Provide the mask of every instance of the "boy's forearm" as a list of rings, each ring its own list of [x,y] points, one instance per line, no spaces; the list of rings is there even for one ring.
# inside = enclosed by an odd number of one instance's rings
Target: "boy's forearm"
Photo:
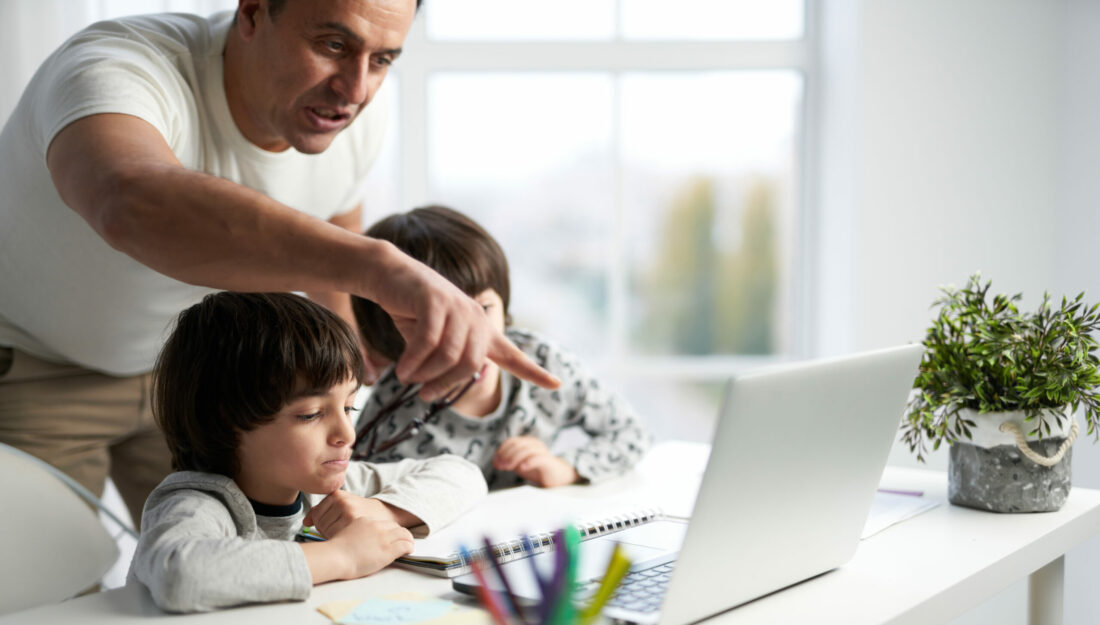
[[[314,585],[337,580],[347,579],[351,577],[347,559],[345,554],[338,543],[331,541],[323,542],[309,542],[300,544]]]

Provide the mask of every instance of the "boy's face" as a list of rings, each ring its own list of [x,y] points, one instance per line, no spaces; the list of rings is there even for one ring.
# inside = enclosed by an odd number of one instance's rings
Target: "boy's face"
[[[500,370],[499,366],[491,360],[487,360],[482,371],[481,378],[451,407],[461,414],[482,416],[494,410],[499,402]],[[494,289],[489,288],[473,296],[474,300],[482,306],[493,327],[503,333],[505,326],[505,313],[502,298]]]
[[[329,389],[305,389],[278,412],[273,421],[241,434],[238,450],[240,470],[235,480],[245,494],[255,501],[273,505],[293,504],[299,491],[317,494],[328,494],[339,488],[343,483],[355,436],[352,414],[353,401],[359,385],[353,378]]]

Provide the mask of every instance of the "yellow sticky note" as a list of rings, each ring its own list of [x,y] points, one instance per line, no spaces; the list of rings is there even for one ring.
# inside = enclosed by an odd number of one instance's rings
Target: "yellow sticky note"
[[[490,615],[485,610],[460,607],[451,603],[448,609],[440,616],[438,609],[420,611],[407,609],[409,602],[422,602],[438,606],[440,599],[415,592],[402,592],[368,600],[339,600],[329,602],[318,607],[318,611],[338,624],[350,617],[357,623],[367,623],[377,625],[455,625],[492,625]],[[364,612],[374,616],[363,620]],[[367,610],[356,610],[363,607],[374,608]],[[394,609],[387,610],[387,606]]]

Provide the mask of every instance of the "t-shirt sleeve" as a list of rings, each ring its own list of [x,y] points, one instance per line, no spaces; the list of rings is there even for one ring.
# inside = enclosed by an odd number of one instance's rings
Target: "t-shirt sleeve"
[[[183,76],[164,55],[142,41],[118,37],[82,38],[78,36],[64,45],[42,65],[40,79],[33,81],[34,89],[28,95],[32,98],[35,130],[43,155],[56,135],[68,125],[81,118],[102,113],[117,113],[135,116],[154,126],[170,145],[175,145],[181,127],[180,116],[195,108],[188,102],[192,99]]]
[[[412,529],[415,536],[422,537],[443,527],[471,508],[486,495],[487,487],[478,467],[458,456],[445,454],[421,460],[407,459],[392,463],[351,462],[348,468],[344,488],[350,492],[365,497],[373,497],[415,515],[423,522],[423,527]]]
[[[532,387],[534,409],[539,417],[553,422],[559,430],[572,427],[578,428],[586,434],[587,440],[578,447],[563,452],[560,456],[575,468],[581,477],[594,483],[619,475],[635,466],[643,457],[653,440],[636,412],[622,397],[600,382],[574,355],[542,337],[533,336],[528,339],[534,346],[526,349],[540,365],[545,367],[562,381],[561,388],[553,390]]]

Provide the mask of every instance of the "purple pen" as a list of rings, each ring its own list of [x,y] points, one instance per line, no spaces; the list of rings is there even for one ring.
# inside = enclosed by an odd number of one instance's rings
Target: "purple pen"
[[[509,580],[502,566],[502,563],[496,551],[490,538],[486,535],[483,540],[488,557],[503,587],[506,604],[519,623],[525,623],[524,615],[516,599]]]

